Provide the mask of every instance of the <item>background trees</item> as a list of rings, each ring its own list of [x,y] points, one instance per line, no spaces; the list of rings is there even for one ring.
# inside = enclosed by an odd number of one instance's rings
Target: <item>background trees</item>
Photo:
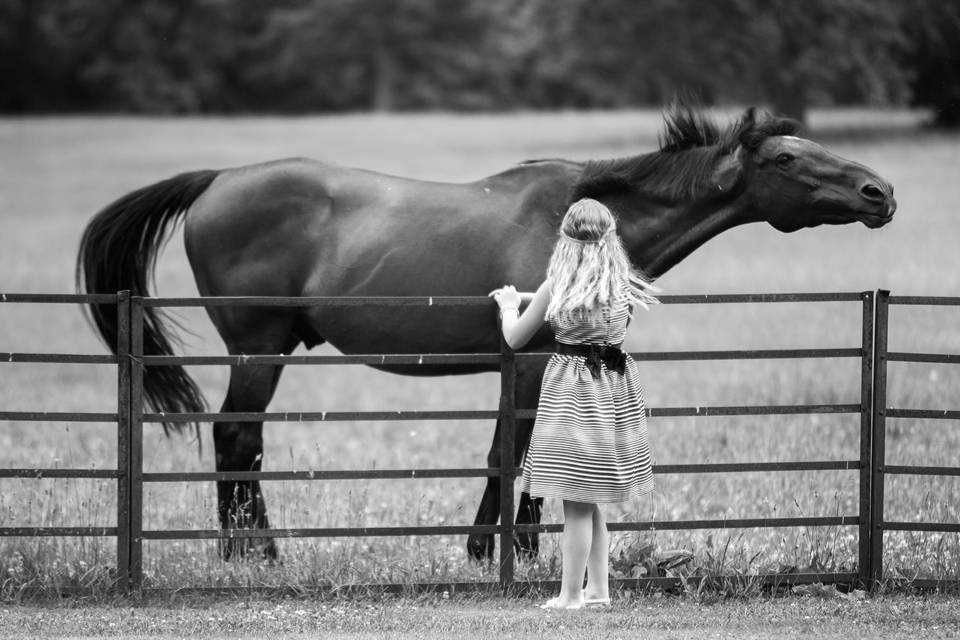
[[[917,0],[914,9],[903,22],[903,26],[907,43],[903,55],[903,66],[910,73],[909,81],[913,102],[919,105],[933,107],[934,123],[941,126],[960,127],[960,3],[956,0]]]
[[[4,79],[0,110],[9,113],[73,111],[196,112],[316,112],[353,110],[567,108],[589,108],[660,104],[680,90],[693,90],[707,102],[761,102],[802,119],[808,106],[837,103],[901,104],[909,100],[932,107],[941,125],[960,121],[960,0],[804,0],[459,0],[97,0],[0,0],[0,70]]]

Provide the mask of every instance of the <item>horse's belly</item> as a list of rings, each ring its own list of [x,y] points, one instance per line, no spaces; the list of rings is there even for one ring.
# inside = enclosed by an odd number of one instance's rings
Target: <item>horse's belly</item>
[[[459,308],[447,306],[424,308],[405,306],[369,306],[365,307],[313,307],[307,311],[310,326],[321,337],[343,353],[350,354],[418,354],[441,353],[495,353],[499,351],[499,337],[494,310],[484,308]]]

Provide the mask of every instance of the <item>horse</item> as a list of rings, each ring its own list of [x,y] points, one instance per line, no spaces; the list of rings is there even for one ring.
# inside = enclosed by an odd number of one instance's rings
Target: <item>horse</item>
[[[711,238],[738,225],[765,221],[783,233],[820,225],[859,222],[872,229],[889,223],[896,209],[892,185],[869,168],[837,156],[811,140],[796,137],[797,123],[751,107],[725,128],[689,104],[667,107],[658,150],[634,156],[581,162],[559,159],[526,161],[497,174],[467,183],[444,183],[415,180],[297,158],[227,169],[190,171],[135,190],[99,211],[84,230],[77,255],[77,287],[80,292],[109,293],[127,289],[135,296],[148,296],[157,252],[182,220],[187,256],[201,296],[481,296],[506,283],[531,292],[541,283],[567,204],[587,196],[605,203],[615,213],[618,233],[634,266],[653,281]],[[336,308],[208,307],[207,312],[230,354],[289,354],[302,343],[308,349],[327,341],[344,354],[460,353],[497,352],[500,336],[492,308],[410,308],[385,320],[385,310],[353,306]],[[258,481],[217,482],[219,526],[264,529],[264,538],[227,540],[219,549],[224,559],[257,551],[267,559],[278,557]],[[217,471],[260,471],[263,451],[262,424],[223,419],[212,424]],[[203,412],[201,391],[182,367],[153,367],[145,370],[144,400],[159,413]],[[281,377],[282,365],[232,366],[222,412],[260,412],[266,409]],[[144,354],[171,355],[170,331],[154,308],[145,308]],[[537,408],[543,363],[519,367],[516,380],[517,408]],[[496,524],[499,512],[499,479],[489,477],[474,524]],[[483,365],[379,366],[406,375],[464,374],[485,370]],[[110,348],[116,345],[116,313],[110,306],[92,305],[89,311],[96,329]],[[540,523],[542,500],[521,494],[516,521],[520,524]],[[491,559],[494,552],[494,535],[470,535],[466,543],[470,558]],[[513,465],[520,463],[530,439],[534,420],[517,420]],[[555,342],[547,325],[529,343],[527,350],[549,351]],[[523,534],[514,541],[519,552],[537,554],[537,534]],[[487,461],[490,468],[501,465],[498,420]],[[170,423],[167,432],[185,426]]]

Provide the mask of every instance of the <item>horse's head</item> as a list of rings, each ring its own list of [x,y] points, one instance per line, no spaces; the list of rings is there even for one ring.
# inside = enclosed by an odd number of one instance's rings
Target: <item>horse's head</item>
[[[765,221],[784,233],[823,224],[842,224],[859,221],[874,229],[890,221],[896,208],[892,186],[869,168],[834,155],[814,142],[796,137],[797,122],[748,109],[741,119],[724,129],[695,109],[678,102],[667,111],[659,151],[626,158],[587,162],[571,191],[571,201],[588,196],[603,201],[618,214],[618,230],[635,266],[657,277],[716,234],[740,224]]]
[[[752,199],[756,214],[780,231],[789,232],[822,224],[843,224],[858,221],[871,228],[883,226],[891,220],[896,208],[892,185],[866,166],[845,159],[828,151],[812,141],[794,136],[796,125],[793,121],[765,116],[758,119],[751,108],[741,121],[737,138],[741,146],[735,153],[742,165],[746,196]]]

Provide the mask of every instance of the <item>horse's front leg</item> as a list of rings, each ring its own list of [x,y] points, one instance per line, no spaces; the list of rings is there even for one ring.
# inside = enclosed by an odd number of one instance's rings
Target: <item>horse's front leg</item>
[[[516,407],[524,409],[536,409],[538,401],[543,372],[543,365],[518,367],[516,383]],[[492,475],[488,480],[474,521],[474,525],[492,525],[498,522],[500,514],[500,478]],[[491,534],[470,534],[467,543],[468,556],[476,560],[492,560],[495,550],[495,536]],[[527,493],[521,493],[515,523],[520,524],[539,524],[542,504],[542,499],[531,499]],[[531,419],[516,420],[513,462],[515,466],[520,465],[530,440],[534,423]],[[538,550],[538,533],[522,533],[515,537],[515,547],[521,557],[535,556]],[[487,459],[488,467],[497,469],[500,465],[502,421],[498,419]]]
[[[498,522],[500,513],[500,478],[495,476],[489,476],[473,525],[494,525]],[[488,561],[492,559],[495,551],[495,534],[483,534],[469,534],[467,542],[467,553],[470,558],[480,561]],[[487,459],[488,468],[500,468],[500,450],[501,420],[497,419],[493,441]]]
[[[516,403],[517,409],[537,409],[544,370],[544,364],[532,364],[518,369]],[[529,524],[538,525],[541,520],[543,498],[532,498],[527,492],[521,492],[516,515],[516,524]],[[515,439],[515,464],[520,465],[529,445],[534,425],[534,419],[517,420]],[[539,549],[539,534],[535,532],[518,533],[515,539],[515,545],[519,558],[528,560],[537,556]]]

